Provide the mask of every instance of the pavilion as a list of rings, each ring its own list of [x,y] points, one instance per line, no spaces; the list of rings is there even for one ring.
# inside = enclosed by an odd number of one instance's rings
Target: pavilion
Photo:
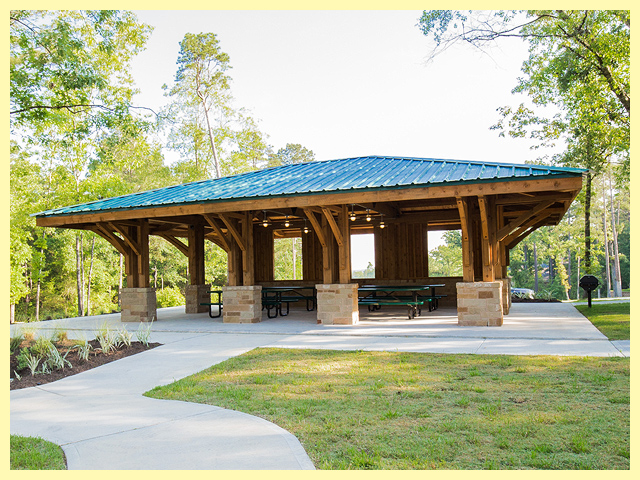
[[[223,288],[223,322],[256,322],[261,320],[261,287],[274,285],[274,238],[302,236],[303,280],[285,282],[317,287],[317,321],[327,324],[354,323],[358,322],[357,282],[351,278],[351,234],[373,233],[375,245],[375,277],[367,282],[390,285],[444,283],[445,304],[457,305],[459,325],[500,325],[510,306],[510,285],[507,273],[510,250],[540,226],[558,224],[581,188],[585,170],[537,165],[381,156],[370,156],[287,165],[137,193],[36,213],[37,226],[91,230],[112,244],[125,257],[126,285],[122,294],[122,321],[150,321],[156,318],[156,290],[150,287],[149,254],[149,235],[161,236],[188,257],[189,284],[186,290],[186,313],[196,313],[208,308],[199,304],[209,301],[205,279],[204,245],[206,239],[222,247],[228,254],[228,285]],[[429,276],[427,231],[461,229],[463,276],[433,279]]]

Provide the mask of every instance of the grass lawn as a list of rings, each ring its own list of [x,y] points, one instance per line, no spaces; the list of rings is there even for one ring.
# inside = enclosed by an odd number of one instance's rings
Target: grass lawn
[[[574,306],[586,317],[610,340],[630,340],[630,302],[625,303],[599,304],[592,304],[591,308],[586,305],[580,305]]]
[[[473,355],[277,349],[256,349],[172,384],[151,390],[147,396],[217,405],[263,417],[293,433],[301,442],[318,469],[630,469],[630,363],[628,358]]]
[[[10,470],[66,470],[66,463],[65,456],[61,448],[57,445],[39,438],[10,435]]]

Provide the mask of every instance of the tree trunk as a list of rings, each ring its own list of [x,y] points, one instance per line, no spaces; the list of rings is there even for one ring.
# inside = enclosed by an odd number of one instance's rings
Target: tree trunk
[[[606,195],[604,181],[604,176],[603,178],[603,227],[604,235],[605,257],[605,270],[607,290],[606,297],[610,297],[611,285],[610,265],[609,250],[609,245],[607,228],[606,209],[607,211]]]
[[[568,253],[567,272],[567,274],[569,286],[569,290],[567,294],[567,300],[570,300],[570,292],[572,281],[571,282],[572,274],[572,267],[571,256],[572,254],[570,250]]]
[[[618,244],[617,231],[615,219],[614,204],[614,199],[612,185],[611,174],[609,171],[609,181],[610,199],[612,227],[613,258],[614,264],[614,297],[622,297],[621,275]]]
[[[592,180],[590,171],[588,171],[586,176],[585,195],[585,224],[584,228],[585,240],[585,253],[584,257],[585,271],[587,274],[591,273],[591,247],[590,226],[591,194]]]
[[[13,324],[15,321],[15,305],[16,304],[12,303],[10,305],[10,324]]]
[[[40,303],[41,285],[42,265],[44,257],[44,250],[45,232],[43,228],[42,237],[43,244],[40,249],[40,256],[38,268],[38,273],[36,289],[36,310],[35,315],[36,321],[40,321]]]
[[[78,316],[84,316],[84,306],[83,277],[82,266],[83,262],[82,255],[82,232],[80,235],[76,234],[76,272],[77,290],[77,294]]]
[[[95,236],[92,237],[90,263],[88,275],[87,286],[87,299],[86,314],[91,316],[91,287],[92,273],[94,261],[94,256]]]
[[[579,284],[580,278],[580,262],[581,260],[579,256],[577,258],[577,279],[576,286],[577,284],[576,293],[576,300],[579,300],[580,298],[580,288]]]
[[[537,294],[538,290],[538,265],[537,250],[536,243],[534,243],[533,246],[534,267],[534,290]]]

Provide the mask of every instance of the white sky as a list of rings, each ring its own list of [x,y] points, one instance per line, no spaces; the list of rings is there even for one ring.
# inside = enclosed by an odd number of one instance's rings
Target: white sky
[[[140,21],[155,27],[146,50],[133,60],[132,73],[141,92],[135,104],[159,110],[165,102],[160,86],[173,82],[180,42],[186,33],[212,32],[217,34],[222,50],[230,55],[233,94],[238,106],[250,110],[275,151],[289,143],[298,143],[314,151],[318,160],[370,155],[390,155],[523,163],[540,155],[530,150],[528,140],[503,138],[488,128],[499,120],[497,107],[518,104],[524,100],[512,94],[523,61],[527,55],[526,46],[519,40],[506,40],[488,56],[463,45],[448,50],[427,64],[431,44],[416,26],[422,11],[136,11]],[[365,268],[368,260],[354,255],[353,268]],[[437,240],[431,239],[430,249],[437,245]],[[164,153],[171,160],[171,152]]]

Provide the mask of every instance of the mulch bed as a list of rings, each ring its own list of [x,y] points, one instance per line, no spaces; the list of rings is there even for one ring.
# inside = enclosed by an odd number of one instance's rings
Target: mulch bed
[[[48,374],[37,373],[34,377],[28,369],[17,370],[18,363],[17,360],[19,349],[10,357],[10,390],[42,385],[73,375],[83,372],[116,360],[148,350],[161,345],[160,343],[150,343],[146,346],[140,342],[132,342],[130,347],[123,346],[117,350],[108,354],[92,352],[86,361],[79,359],[76,350],[72,350],[65,358],[72,364],[72,368],[66,367],[61,370],[55,370]],[[99,342],[95,340],[89,342],[95,350],[100,347]],[[64,347],[58,347],[60,353],[64,356],[68,349]],[[16,371],[21,378],[18,380],[15,374]]]

